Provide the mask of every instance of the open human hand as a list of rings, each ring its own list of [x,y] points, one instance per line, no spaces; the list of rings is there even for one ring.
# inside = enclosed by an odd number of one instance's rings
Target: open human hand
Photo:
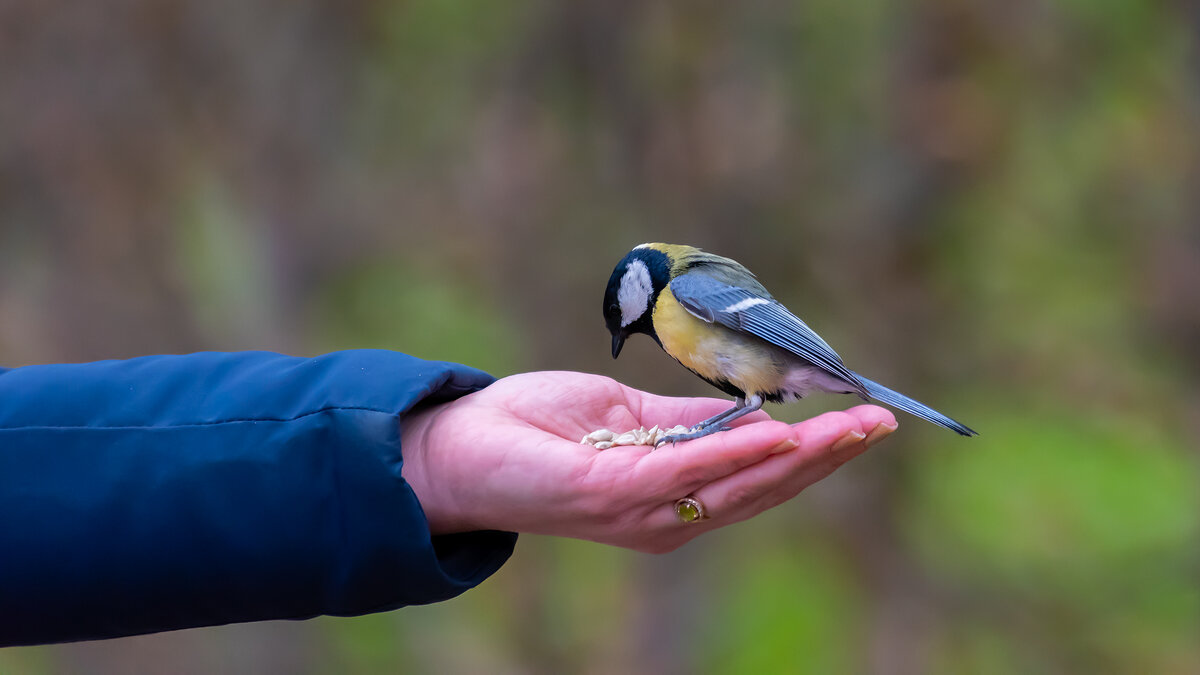
[[[601,451],[578,440],[598,427],[622,430],[654,426],[690,425],[730,407],[730,401],[708,398],[669,398],[646,393],[601,376],[574,372],[533,372],[506,377],[478,392],[410,414],[403,422],[403,475],[419,498],[434,534],[490,529],[575,537],[655,553],[672,551],[703,532],[746,519],[790,499],[898,428],[891,411],[865,404],[840,412],[826,413],[794,425],[773,421],[761,410],[735,422],[730,431],[657,449],[646,446],[619,446]],[[675,514],[674,503],[689,495],[704,505],[708,518],[684,524]]]

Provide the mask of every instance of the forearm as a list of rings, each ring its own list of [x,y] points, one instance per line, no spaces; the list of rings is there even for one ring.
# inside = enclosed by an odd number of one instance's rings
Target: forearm
[[[508,558],[514,535],[477,532],[457,538],[432,538],[415,495],[402,478],[402,419],[421,399],[447,399],[488,383],[486,374],[384,352],[351,352],[314,359],[294,359],[271,354],[200,355],[14,370],[0,374],[0,548],[0,644],[85,639],[238,621],[359,613],[448,598],[478,583]]]

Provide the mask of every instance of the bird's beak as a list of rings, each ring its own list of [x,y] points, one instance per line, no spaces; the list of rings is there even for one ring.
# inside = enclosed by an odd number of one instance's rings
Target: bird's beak
[[[623,346],[626,336],[622,333],[618,332],[613,334],[612,343],[612,355],[615,360],[617,358]]]

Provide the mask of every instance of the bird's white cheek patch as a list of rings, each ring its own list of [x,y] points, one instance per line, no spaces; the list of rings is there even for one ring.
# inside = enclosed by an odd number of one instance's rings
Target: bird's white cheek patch
[[[628,326],[639,318],[647,311],[652,290],[652,285],[649,271],[644,262],[640,260],[633,260],[628,264],[627,269],[621,281],[618,297],[622,313],[622,327]]]
[[[768,300],[761,298],[747,298],[731,305],[721,310],[726,313],[734,313],[744,311],[752,307],[759,305],[768,304]]]

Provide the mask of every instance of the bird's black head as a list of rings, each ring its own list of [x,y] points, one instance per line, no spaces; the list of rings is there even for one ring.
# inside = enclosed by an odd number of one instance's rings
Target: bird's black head
[[[618,356],[626,338],[633,333],[645,333],[658,340],[651,320],[653,308],[659,293],[670,281],[671,261],[667,254],[657,248],[657,244],[643,244],[629,252],[616,266],[609,281],[605,294],[603,311],[607,327],[612,335],[612,354],[614,358]]]

